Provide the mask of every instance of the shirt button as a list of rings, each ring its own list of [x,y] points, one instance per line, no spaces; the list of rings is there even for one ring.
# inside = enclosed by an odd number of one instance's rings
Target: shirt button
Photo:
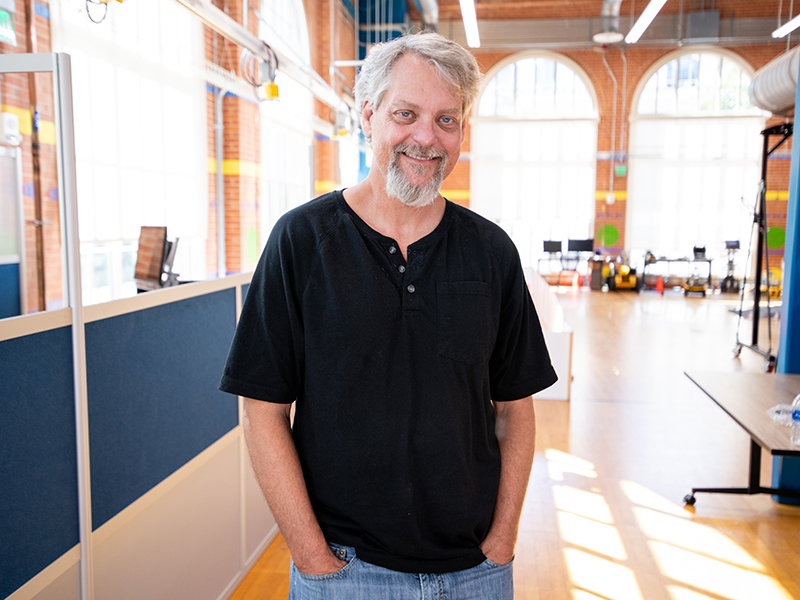
[[[394,255],[397,251],[397,248],[394,246],[390,246],[388,250],[390,254]]]
[[[398,269],[400,273],[404,273],[406,272],[406,268],[404,265],[400,265],[398,268]]]
[[[410,285],[406,287],[408,292],[413,294],[415,291],[415,287],[414,285]]]

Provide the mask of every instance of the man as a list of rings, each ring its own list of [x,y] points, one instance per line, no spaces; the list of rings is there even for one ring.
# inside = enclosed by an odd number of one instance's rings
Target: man
[[[375,153],[367,179],[352,188],[327,194],[285,215],[275,227],[254,274],[220,388],[246,397],[243,424],[254,470],[292,555],[290,600],[428,600],[505,600],[513,598],[512,562],[522,504],[532,464],[535,422],[531,395],[556,381],[515,248],[500,228],[439,195],[439,186],[458,160],[469,108],[481,78],[473,55],[439,35],[424,32],[374,47],[364,64],[355,90],[363,129]],[[293,427],[289,409],[296,400]]]

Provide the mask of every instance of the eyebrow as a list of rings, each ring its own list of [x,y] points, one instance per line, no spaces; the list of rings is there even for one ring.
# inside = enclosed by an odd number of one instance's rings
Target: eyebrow
[[[419,105],[413,102],[409,101],[398,100],[398,101],[393,102],[391,106],[392,110],[397,110],[403,108],[407,108],[417,110],[421,107]],[[462,107],[453,107],[451,108],[446,108],[439,112],[442,114],[453,115],[462,115]]]

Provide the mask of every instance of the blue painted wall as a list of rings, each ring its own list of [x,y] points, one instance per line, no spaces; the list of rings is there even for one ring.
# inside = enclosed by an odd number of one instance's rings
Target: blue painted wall
[[[780,331],[780,346],[778,356],[778,373],[800,374],[800,313],[800,265],[797,259],[797,253],[800,248],[800,144],[793,143],[787,213],[787,223]],[[773,487],[777,487],[800,490],[800,457],[773,457],[773,470],[772,481]],[[776,501],[783,504],[800,505],[800,500],[783,496],[772,496]],[[796,106],[800,106],[800,80],[796,92]],[[796,127],[793,134],[795,143],[800,133],[800,128]]]
[[[6,597],[79,542],[77,472],[71,329],[64,328],[0,342],[0,365],[2,374],[0,410],[0,598]]]

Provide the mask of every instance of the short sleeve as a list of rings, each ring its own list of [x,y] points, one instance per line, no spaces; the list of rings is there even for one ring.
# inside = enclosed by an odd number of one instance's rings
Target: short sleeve
[[[302,322],[295,285],[297,265],[293,259],[293,244],[285,224],[279,222],[273,230],[262,254],[250,284],[219,386],[219,390],[255,399],[279,403],[292,403],[298,395],[302,361]]]
[[[504,283],[497,340],[490,361],[490,382],[492,399],[498,401],[509,401],[526,397],[547,388],[557,381],[557,375],[553,369],[538,316],[528,289],[518,255],[514,247],[509,258],[499,263],[508,265]]]

